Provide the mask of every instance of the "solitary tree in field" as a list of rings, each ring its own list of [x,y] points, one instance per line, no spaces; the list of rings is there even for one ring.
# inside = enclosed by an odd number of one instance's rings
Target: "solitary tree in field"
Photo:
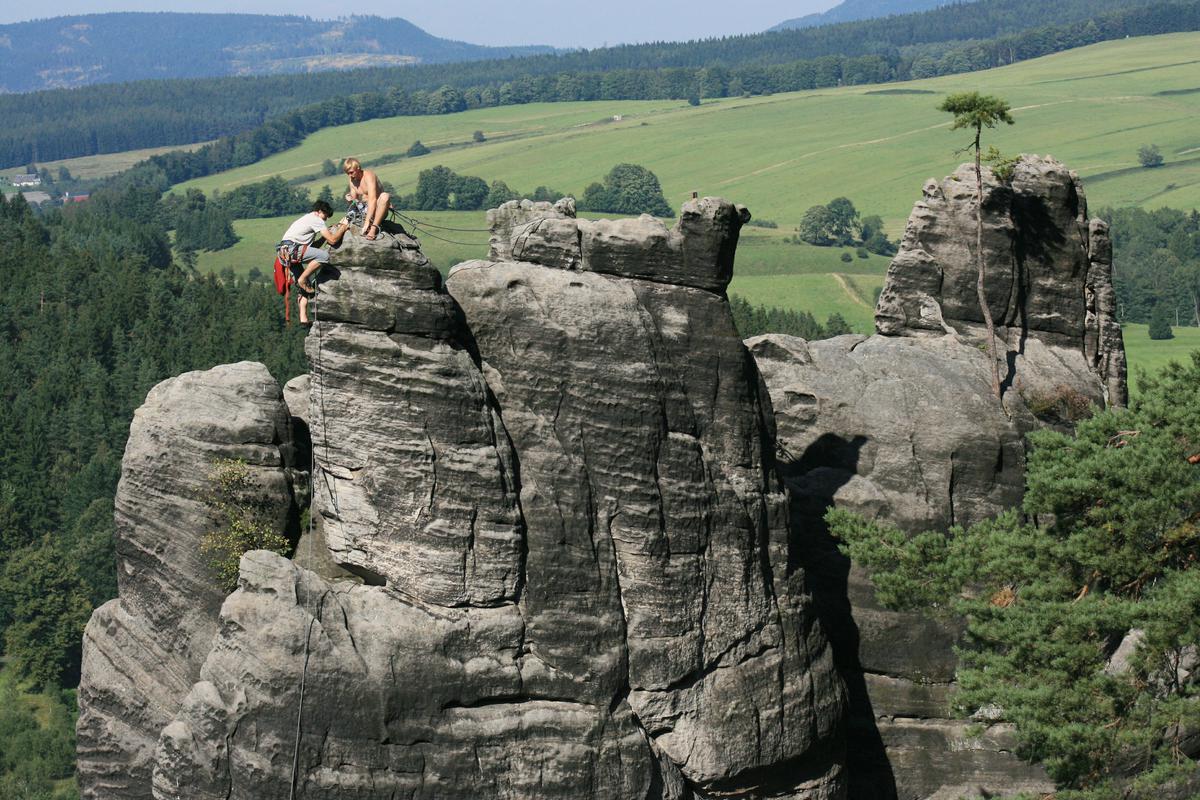
[[[1138,151],[1138,157],[1140,165],[1146,168],[1151,168],[1160,166],[1164,163],[1164,159],[1157,145],[1152,144],[1141,146]]]
[[[1002,99],[973,92],[965,92],[948,95],[938,109],[953,114],[954,118],[951,130],[966,128],[974,129],[973,147],[975,156],[977,236],[977,293],[988,334],[988,349],[992,370],[992,390],[997,399],[1001,397],[999,370],[995,339],[995,327],[985,293],[985,267],[982,243],[982,203],[981,134],[984,127],[993,128],[999,123],[1013,124],[1009,104]]]

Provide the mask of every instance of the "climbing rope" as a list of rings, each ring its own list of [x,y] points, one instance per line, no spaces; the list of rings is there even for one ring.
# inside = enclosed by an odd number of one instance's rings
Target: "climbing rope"
[[[322,438],[325,450],[324,462],[329,464],[329,438],[327,424],[327,417],[324,402],[324,378],[322,374],[320,381],[319,403],[322,429]],[[316,310],[310,300],[310,310],[312,314],[313,327],[317,334],[317,354],[314,364],[315,370],[320,376],[321,370],[321,360],[323,348],[323,330],[320,326]],[[322,468],[321,473],[324,479],[326,490],[334,508],[335,513],[340,517],[340,508],[337,495],[336,486],[330,482],[327,470]],[[315,449],[313,447],[310,477],[313,488],[312,492],[315,499],[316,458]],[[309,525],[311,534],[313,519],[312,507],[316,504],[310,502],[310,514]]]
[[[467,242],[445,238],[425,229],[413,225],[413,230],[425,236],[448,243],[467,246],[480,247],[486,246],[487,242]]]
[[[314,625],[321,620],[324,601],[331,590],[326,590],[321,596],[318,602],[315,614],[310,617],[305,637],[304,660],[301,678],[295,733],[295,742],[289,796],[290,800],[295,800],[299,767],[299,757],[302,734],[302,721],[304,704],[306,692],[306,680],[311,651],[311,635]]]
[[[391,209],[391,213],[397,217],[408,222],[414,226],[418,226],[456,232],[472,232],[491,233],[490,229],[476,229],[462,228],[443,226],[428,222],[424,222],[413,217],[407,215],[395,209]]]
[[[306,694],[306,681],[311,651],[311,635],[314,625],[320,620],[324,601],[330,590],[326,590],[319,600],[315,615],[311,616],[307,626],[304,645],[304,659],[300,684],[289,798],[295,800],[299,767],[299,759],[302,737],[302,722],[304,705]],[[312,446],[310,454],[310,502],[308,526],[310,541],[314,531],[316,478],[317,468],[316,449]],[[323,343],[323,334],[314,305],[310,299],[309,309],[317,336],[317,351],[314,367],[319,375]],[[324,403],[324,380],[322,376],[319,400],[325,450],[325,462],[329,462],[329,442]],[[335,487],[330,482],[327,471],[322,467],[322,474],[336,514],[340,516]]]

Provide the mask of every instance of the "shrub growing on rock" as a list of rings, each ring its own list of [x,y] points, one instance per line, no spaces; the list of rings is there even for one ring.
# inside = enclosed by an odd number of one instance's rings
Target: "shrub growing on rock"
[[[276,528],[270,512],[270,503],[255,483],[248,467],[242,460],[218,460],[209,476],[210,487],[205,499],[216,520],[216,527],[204,536],[200,548],[209,558],[209,565],[215,578],[227,592],[236,588],[241,556],[252,550],[269,550],[286,556],[290,551],[290,543]]]
[[[1129,797],[1131,786],[1140,785],[1136,796],[1156,797],[1154,787],[1198,777],[1187,737],[1200,726],[1200,697],[1190,676],[1200,639],[1197,612],[1200,602],[1200,438],[1200,354],[1186,367],[1174,363],[1148,382],[1128,409],[1105,410],[1079,423],[1073,435],[1046,430],[1032,435],[1023,507],[965,529],[909,535],[835,508],[826,516],[845,553],[872,573],[878,599],[890,607],[922,609],[931,614],[957,613],[966,620],[954,703],[964,718],[987,711],[1016,724],[1022,757],[1043,762],[1063,790],[1059,798]]]

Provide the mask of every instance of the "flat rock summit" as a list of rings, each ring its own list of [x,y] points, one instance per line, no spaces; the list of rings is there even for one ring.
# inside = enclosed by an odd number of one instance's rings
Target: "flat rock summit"
[[[1079,179],[1052,159],[1025,158],[1010,182],[988,181],[984,205],[989,298],[1006,354],[1003,398],[993,398],[974,290],[974,194],[965,172],[925,186],[878,304],[875,334],[812,342],[776,335],[741,341],[725,294],[746,209],[714,197],[689,201],[672,229],[655,219],[578,220],[572,203],[511,202],[490,212],[489,257],[457,265],[444,280],[408,233],[393,225],[377,241],[348,235],[326,269],[306,347],[311,371],[281,388],[262,365],[245,362],[182,375],[155,386],[133,419],[116,502],[120,596],[95,612],[85,634],[78,740],[79,787],[92,800],[423,800],[478,799],[927,798],[1048,785],[1042,772],[1010,756],[1011,731],[1000,721],[977,733],[950,717],[956,627],[878,608],[867,576],[843,561],[820,518],[836,504],[918,531],[973,522],[1021,499],[1025,433],[1041,425],[1069,426],[1089,405],[1125,402],[1124,352],[1113,314],[1110,249],[1104,224],[1088,219]],[[265,520],[296,543],[292,559],[259,549],[242,556],[236,590],[227,594],[210,572],[200,545],[220,521],[205,492],[215,464],[243,463]]]

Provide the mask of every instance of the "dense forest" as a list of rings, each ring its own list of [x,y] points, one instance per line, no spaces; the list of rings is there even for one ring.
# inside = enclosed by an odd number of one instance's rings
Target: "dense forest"
[[[0,223],[8,240],[0,256],[5,279],[0,285],[0,591],[0,633],[9,671],[36,684],[73,685],[78,667],[80,634],[91,608],[114,595],[113,497],[132,413],[155,383],[182,372],[243,359],[263,360],[281,381],[305,370],[300,330],[284,328],[278,295],[266,284],[248,285],[228,275],[201,277],[173,262],[158,187],[130,180],[96,193],[90,203],[38,218],[22,200],[0,201]]]
[[[501,58],[552,52],[550,46],[488,47],[435,37],[404,19],[357,16],[328,21],[299,16],[242,14],[130,13],[126,12],[55,17],[0,26],[0,92],[26,92],[34,90],[140,80],[302,72],[375,64],[432,63]]]
[[[223,138],[197,154],[180,156],[174,170],[191,177],[246,164],[293,145],[320,128],[383,117],[450,113],[476,107],[571,100],[721,97],[911,79],[983,69],[1110,39],[1200,29],[1200,0],[1091,0],[1044,4],[1035,0],[982,0],[907,16],[688,43],[656,43],[505,60],[301,75],[141,82],[0,97],[0,116],[7,122],[0,134],[0,166]]]
[[[1119,317],[1122,321],[1148,323],[1157,315],[1171,325],[1200,325],[1200,212],[1194,209],[1189,212],[1164,207],[1151,211],[1139,208],[1102,209],[1098,214],[1110,222],[1114,248],[1114,281],[1117,294]]]
[[[780,30],[809,27],[919,12],[945,5],[954,0],[842,0],[844,1],[826,11],[789,19],[779,23],[768,30]]]

